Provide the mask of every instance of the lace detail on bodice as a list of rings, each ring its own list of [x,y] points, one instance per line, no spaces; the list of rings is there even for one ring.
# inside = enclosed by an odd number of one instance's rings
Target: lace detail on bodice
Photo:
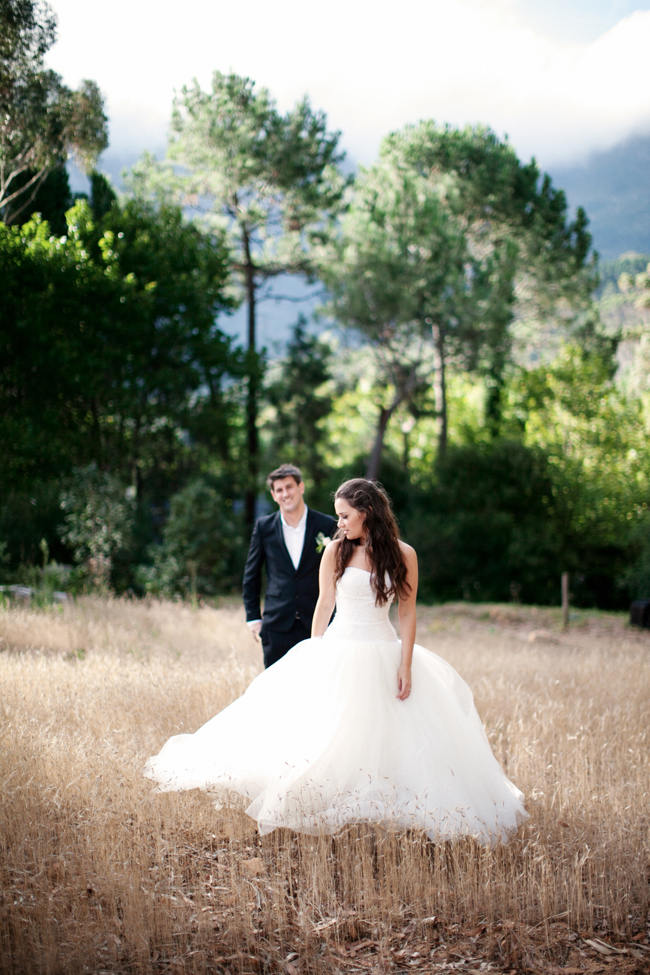
[[[326,632],[326,637],[348,638],[358,640],[386,640],[395,641],[397,637],[395,630],[388,618],[392,599],[382,606],[375,605],[375,594],[370,583],[370,573],[363,569],[348,565],[336,585],[336,614],[332,623]]]

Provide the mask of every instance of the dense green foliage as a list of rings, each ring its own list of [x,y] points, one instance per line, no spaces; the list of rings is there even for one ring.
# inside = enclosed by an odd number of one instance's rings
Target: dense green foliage
[[[0,343],[0,439],[10,445],[0,475],[4,503],[2,520],[8,527],[10,548],[15,559],[33,559],[41,536],[54,533],[57,485],[74,469],[93,463],[120,476],[125,485],[133,485],[138,502],[162,503],[195,465],[202,451],[227,460],[236,407],[230,386],[241,370],[240,357],[215,323],[217,313],[231,306],[225,292],[228,274],[227,253],[221,241],[184,222],[179,211],[171,206],[155,211],[151,205],[133,200],[122,206],[115,204],[97,221],[87,203],[80,202],[69,212],[67,237],[51,238],[47,224],[37,219],[17,228],[0,224],[0,273],[6,282]],[[30,518],[26,496],[32,499],[39,516]]]
[[[613,608],[650,594],[650,280],[647,256],[628,255],[604,267],[599,292],[585,213],[569,214],[563,192],[486,128],[458,131],[425,122],[386,137],[376,164],[357,174],[345,193],[337,135],[306,101],[282,115],[268,93],[247,79],[216,73],[208,93],[192,84],[175,99],[169,157],[163,165],[146,158],[132,174],[130,195],[120,199],[101,175],[92,173],[89,199],[73,202],[61,160],[80,133],[73,128],[37,153],[34,132],[51,132],[49,109],[34,96],[19,128],[11,112],[0,135],[0,171],[14,150],[26,155],[13,189],[25,188],[39,214],[31,218],[6,200],[0,225],[0,279],[3,283],[0,329],[0,582],[16,579],[196,598],[238,589],[254,502],[263,500],[263,470],[291,460],[305,468],[309,503],[328,510],[338,481],[364,472],[381,478],[393,499],[403,534],[419,551],[422,596],[432,599],[558,601],[560,572],[569,571],[574,602]],[[288,271],[317,277],[329,290],[330,333],[318,336],[301,316],[282,355],[274,359],[256,345],[256,304],[264,281]],[[60,84],[43,76],[42,59],[54,36],[55,23],[44,4],[13,0],[0,8],[10,29],[0,39],[3,78],[27,99],[36,83]],[[226,336],[219,322],[240,300],[248,304],[248,335],[245,349]],[[90,98],[86,147],[102,148],[99,100]]]
[[[37,220],[13,229],[0,224],[0,269],[7,286],[4,294],[2,344],[0,355],[2,435],[14,445],[1,477],[7,486],[94,460],[102,465],[115,464],[140,479],[161,462],[176,438],[179,423],[194,429],[210,426],[209,447],[220,443],[219,424],[207,424],[206,415],[222,420],[225,411],[223,380],[236,362],[228,340],[214,325],[215,314],[230,304],[223,293],[228,273],[224,247],[182,220],[180,212],[172,207],[156,211],[149,205],[133,200],[121,207],[116,204],[97,222],[87,203],[79,202],[70,212],[67,238],[51,238],[47,224]]]
[[[230,494],[230,485],[220,483],[218,478],[203,475],[192,478],[170,499],[169,514],[164,526],[161,544],[152,545],[149,554],[151,563],[142,565],[137,572],[137,582],[145,592],[157,595],[172,596],[180,592],[183,596],[212,595],[225,592],[239,585],[246,548],[243,521]]]
[[[472,446],[451,446],[439,465],[437,478],[426,492],[415,500],[404,517],[404,531],[413,536],[417,532],[419,553],[423,569],[423,589],[428,596],[502,601],[515,598],[529,603],[544,603],[557,601],[559,580],[558,567],[568,568],[569,516],[566,497],[545,452],[537,448],[528,448],[519,442],[499,441]]]
[[[97,589],[107,589],[110,582],[112,562],[116,553],[127,547],[132,523],[132,499],[118,478],[107,471],[99,470],[93,462],[85,468],[76,470],[62,490],[60,501],[63,512],[62,539],[70,548],[78,564],[82,566],[90,584]]]

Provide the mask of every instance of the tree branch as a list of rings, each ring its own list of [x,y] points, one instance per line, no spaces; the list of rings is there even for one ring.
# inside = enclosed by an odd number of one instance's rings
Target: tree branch
[[[12,212],[9,212],[6,222],[10,224],[32,203],[36,196],[40,187],[50,170],[50,167],[43,167],[39,172],[26,183],[7,197],[3,198],[0,195],[0,210],[6,210],[10,204],[24,193],[33,185],[32,191],[26,200]]]

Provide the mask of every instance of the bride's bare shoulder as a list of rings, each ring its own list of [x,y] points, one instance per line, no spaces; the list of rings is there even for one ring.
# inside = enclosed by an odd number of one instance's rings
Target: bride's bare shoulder
[[[323,553],[323,559],[326,559],[328,563],[334,560],[339,547],[341,543],[341,539],[331,539],[325,546]]]
[[[402,555],[407,565],[417,563],[417,554],[415,550],[412,546],[400,539],[399,544]]]

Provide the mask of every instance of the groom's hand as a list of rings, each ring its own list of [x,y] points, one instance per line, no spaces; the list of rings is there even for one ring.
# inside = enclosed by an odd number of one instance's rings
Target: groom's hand
[[[247,623],[247,624],[253,635],[256,639],[260,640],[260,633],[262,624],[261,620],[255,620]]]

